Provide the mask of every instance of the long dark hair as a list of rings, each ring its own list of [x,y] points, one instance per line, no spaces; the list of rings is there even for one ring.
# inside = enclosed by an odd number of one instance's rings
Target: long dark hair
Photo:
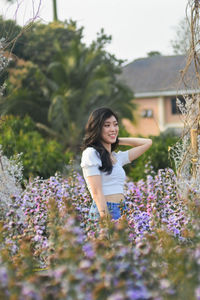
[[[85,130],[85,135],[83,141],[82,150],[86,149],[87,147],[91,147],[95,148],[98,152],[100,156],[101,162],[102,160],[102,166],[98,168],[103,172],[107,172],[109,175],[112,171],[113,166],[111,160],[109,152],[105,148],[101,142],[101,134],[102,128],[106,119],[111,118],[109,117],[114,116],[118,122],[118,116],[109,108],[103,107],[95,110],[90,114]],[[111,151],[114,151],[118,144],[118,138],[117,138],[115,143],[111,144]]]

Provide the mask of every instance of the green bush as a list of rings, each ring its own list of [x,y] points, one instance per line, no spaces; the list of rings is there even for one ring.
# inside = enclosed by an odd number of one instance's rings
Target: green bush
[[[55,174],[56,171],[62,171],[64,165],[69,163],[69,162],[72,157],[72,153],[63,153],[62,147],[59,143],[54,140],[47,140],[38,132],[36,126],[29,116],[23,118],[11,116],[6,116],[2,122],[0,128],[0,144],[2,145],[3,153],[8,157],[14,156],[19,153],[22,153],[22,161],[24,168],[24,177],[26,178],[38,176],[45,178]]]
[[[174,165],[173,161],[169,159],[169,154],[168,150],[169,146],[171,146],[175,144],[178,139],[177,136],[175,136],[171,134],[165,134],[163,133],[159,136],[150,136],[153,142],[151,148],[140,157],[131,164],[126,167],[126,171],[128,176],[132,178],[135,182],[141,179],[145,179],[146,175],[151,171],[157,172],[159,169],[163,169],[167,167],[171,167],[174,171]]]

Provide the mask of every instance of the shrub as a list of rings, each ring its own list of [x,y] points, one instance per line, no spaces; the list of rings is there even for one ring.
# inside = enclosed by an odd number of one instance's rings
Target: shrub
[[[174,171],[174,163],[169,159],[169,155],[168,148],[174,144],[175,144],[178,139],[177,137],[171,134],[162,134],[159,136],[150,136],[151,140],[152,138],[153,143],[149,150],[136,160],[130,165],[126,167],[127,175],[133,179],[135,181],[146,178],[146,173],[150,172],[157,173],[159,169],[163,169],[168,167],[170,166]]]
[[[23,153],[21,157],[24,170],[24,177],[27,178],[37,176],[47,178],[53,174],[57,171],[62,171],[64,165],[69,163],[72,153],[63,153],[62,147],[59,143],[54,140],[46,140],[36,129],[34,122],[28,116],[22,119],[18,117],[10,116],[6,116],[1,125],[0,130],[0,143],[2,146],[3,153],[8,157],[11,157],[19,153]]]

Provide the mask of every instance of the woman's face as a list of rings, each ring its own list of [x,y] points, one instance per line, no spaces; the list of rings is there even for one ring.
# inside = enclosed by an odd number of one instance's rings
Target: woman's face
[[[105,120],[101,131],[101,141],[106,144],[111,144],[115,143],[118,135],[119,129],[118,122],[114,116],[112,116]]]

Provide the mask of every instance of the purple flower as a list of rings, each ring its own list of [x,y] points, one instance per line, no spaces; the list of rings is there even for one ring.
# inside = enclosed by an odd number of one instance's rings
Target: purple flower
[[[24,282],[23,289],[22,287],[21,297],[18,299],[23,300],[26,298],[24,297],[28,297],[28,299],[35,300],[42,300],[42,298],[32,285],[27,282]]]
[[[148,296],[150,296],[147,290],[145,289],[147,288],[142,288],[144,289],[131,289],[126,292],[126,294],[129,300],[141,300],[141,299],[143,300],[151,298]]]
[[[90,261],[85,259],[86,260],[82,260],[79,265],[81,269],[86,269],[90,267],[91,266],[91,262]]]
[[[86,256],[86,257],[90,258],[94,258],[95,257],[95,253],[93,249],[91,244],[89,243],[88,243],[83,246],[83,250]]]
[[[42,240],[42,237],[41,236],[37,234],[36,236],[35,234],[34,241],[36,241],[37,242]]]
[[[200,286],[198,286],[195,290],[195,292],[196,300],[200,300]]]
[[[118,292],[114,293],[107,298],[107,300],[124,300],[125,297],[124,296],[121,292]]]
[[[0,267],[0,283],[2,287],[6,287],[8,283],[8,278],[7,269],[4,267]]]

